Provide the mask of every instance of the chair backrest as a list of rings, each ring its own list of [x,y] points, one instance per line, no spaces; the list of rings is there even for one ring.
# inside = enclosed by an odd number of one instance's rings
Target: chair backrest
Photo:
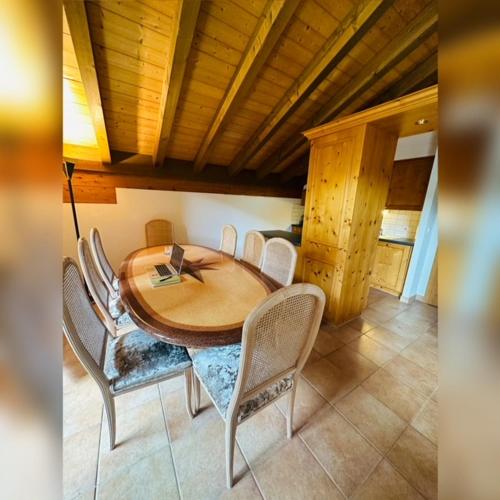
[[[163,245],[168,245],[173,244],[174,240],[173,235],[173,225],[170,221],[162,219],[156,219],[150,221],[146,223],[145,227],[146,239],[146,243],[147,247]]]
[[[244,322],[242,337],[240,367],[231,403],[235,408],[239,408],[239,402],[251,397],[250,393],[258,392],[279,380],[291,374],[296,378],[302,369],[311,351],[319,329],[326,299],[323,291],[317,285],[300,283],[276,291],[267,297],[257,308],[252,311]]]
[[[108,304],[110,293],[99,274],[91,253],[89,244],[85,237],[80,237],[78,241],[78,253],[81,267],[86,283],[97,306],[104,319],[105,324],[110,332],[115,335],[116,331],[116,327],[108,309]]]
[[[106,327],[96,313],[89,300],[76,261],[66,256],[63,261],[63,330],[76,355],[90,374],[99,382],[106,384],[107,380],[104,374],[103,367],[108,333]]]
[[[258,231],[253,230],[247,232],[245,238],[244,246],[244,250],[242,260],[248,263],[257,268],[260,268],[262,261],[263,252],[265,244],[265,239],[263,235]]]
[[[297,257],[297,251],[292,243],[282,238],[270,238],[266,243],[264,249],[262,261],[261,271],[268,276],[284,286],[288,286],[292,283],[296,265]]]
[[[234,256],[236,251],[237,239],[237,233],[236,228],[232,225],[224,225],[221,232],[220,251],[221,251],[229,255]]]
[[[117,278],[115,273],[108,260],[104,251],[100,234],[96,227],[92,227],[90,233],[90,245],[94,261],[98,272],[102,280],[105,284],[111,294],[115,295],[116,293],[113,287],[113,281]]]

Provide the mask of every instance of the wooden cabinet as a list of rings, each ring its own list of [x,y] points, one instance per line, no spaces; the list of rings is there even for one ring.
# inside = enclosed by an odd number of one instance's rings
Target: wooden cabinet
[[[437,113],[437,93],[433,90],[419,92],[352,115],[343,117],[305,132],[305,136],[310,140],[310,154],[302,241],[301,280],[318,284],[326,294],[325,317],[336,325],[343,324],[360,315],[367,305],[371,274],[378,244],[383,210],[387,200],[398,138],[425,132],[433,128],[417,130],[416,121],[423,116],[433,121]]]
[[[371,273],[370,284],[375,287],[383,290],[395,295],[399,296],[402,292],[404,285],[413,247],[407,245],[403,245],[379,241],[377,246],[373,268]]]
[[[371,125],[362,125],[312,139],[300,263],[300,267],[296,275],[302,281],[316,284],[323,289],[327,297],[325,316],[335,324],[342,324],[359,315],[366,306],[369,288],[369,272],[373,260],[381,223],[381,216],[388,191],[397,139],[395,135]]]
[[[390,209],[407,210],[422,210],[434,159],[434,156],[395,161],[394,164],[386,204],[386,208]]]

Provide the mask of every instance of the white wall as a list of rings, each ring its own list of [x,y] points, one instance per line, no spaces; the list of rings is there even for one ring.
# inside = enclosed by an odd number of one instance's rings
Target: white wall
[[[400,160],[431,156],[436,153],[437,143],[437,133],[434,131],[429,132],[416,135],[398,138],[398,141],[395,156],[395,160]]]
[[[88,237],[91,226],[96,226],[100,230],[105,250],[116,272],[121,262],[131,251],[145,246],[145,222],[155,218],[164,218],[173,222],[176,242],[200,244],[218,249],[221,227],[225,224],[234,224],[238,231],[238,255],[241,255],[245,233],[252,229],[287,229],[292,222],[292,205],[300,203],[299,199],[196,193],[118,188],[116,192],[117,196],[117,204],[77,204],[80,235]],[[63,254],[77,258],[76,241],[70,203],[63,203]]]
[[[418,229],[417,236],[410,263],[401,299],[402,301],[407,302],[411,301],[415,296],[425,296],[431,273],[433,264],[436,257],[438,245],[438,219],[437,215],[438,205],[438,154],[436,154],[431,174]]]

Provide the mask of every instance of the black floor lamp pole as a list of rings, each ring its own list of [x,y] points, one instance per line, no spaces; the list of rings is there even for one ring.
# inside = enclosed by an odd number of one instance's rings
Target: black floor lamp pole
[[[79,240],[80,236],[77,215],[72,186],[71,178],[73,173],[74,167],[74,163],[68,162],[64,162],[63,165],[64,172],[67,178],[69,192],[75,229],[77,240]]]
[[[73,218],[77,240],[79,240],[80,236],[77,215],[72,186],[71,178],[74,170],[75,165],[74,163],[63,161],[63,170],[68,182],[68,187],[72,209]],[[90,301],[93,303],[94,301],[86,282],[84,280],[84,285],[88,296]]]

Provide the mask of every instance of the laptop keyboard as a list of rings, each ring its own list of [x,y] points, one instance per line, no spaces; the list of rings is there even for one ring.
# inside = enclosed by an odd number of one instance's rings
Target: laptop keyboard
[[[168,267],[164,264],[159,264],[161,265],[156,265],[154,266],[159,275],[163,277],[172,275],[172,273]]]

